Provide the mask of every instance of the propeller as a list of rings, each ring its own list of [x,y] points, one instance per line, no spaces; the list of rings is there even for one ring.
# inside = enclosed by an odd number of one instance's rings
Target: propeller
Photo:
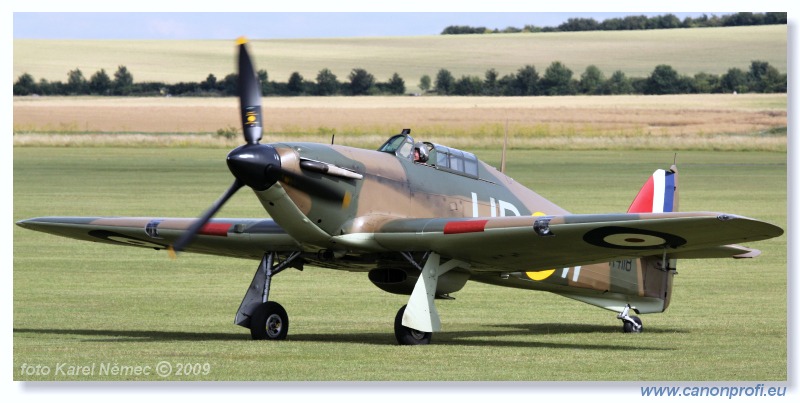
[[[259,144],[262,137],[262,120],[261,87],[246,46],[247,40],[243,37],[236,40],[239,50],[238,65],[238,84],[240,103],[240,110],[245,144],[231,151],[227,157],[227,164],[235,179],[233,183],[217,201],[196,220],[192,224],[174,244],[169,247],[170,256],[174,257],[191,243],[202,229],[211,219],[238,190],[245,186],[249,186],[255,190],[266,190],[276,182],[282,175],[280,156],[272,146]]]
[[[258,191],[266,190],[279,180],[297,188],[301,188],[310,194],[328,200],[344,200],[347,196],[341,190],[313,178],[282,169],[280,155],[272,145],[259,144],[262,138],[262,103],[261,86],[248,53],[245,38],[238,38],[237,43],[239,51],[238,64],[238,85],[243,132],[245,144],[234,149],[227,156],[227,166],[235,178],[233,183],[217,201],[196,220],[190,226],[175,243],[168,248],[171,257],[175,257],[188,246],[211,219],[238,190],[246,186]]]
[[[244,137],[247,144],[253,145],[258,144],[262,138],[262,120],[261,89],[258,78],[255,71],[246,47],[247,40],[242,36],[236,40],[239,47],[238,70],[239,70],[238,79],[238,86],[240,102],[240,111],[242,120]]]

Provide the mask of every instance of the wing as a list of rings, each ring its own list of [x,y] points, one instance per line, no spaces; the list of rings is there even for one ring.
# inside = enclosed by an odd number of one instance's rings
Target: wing
[[[542,270],[557,267],[569,267],[643,256],[662,256],[666,252],[668,257],[709,257],[758,255],[755,251],[730,244],[763,240],[781,235],[784,230],[773,225],[749,218],[727,214],[706,212],[680,213],[659,213],[525,217],[504,217],[461,219],[404,219],[387,222],[373,240],[383,248],[400,251],[434,251],[444,256],[470,262],[474,270],[499,271]]]
[[[20,227],[52,234],[82,240],[155,249],[165,249],[183,234],[195,219],[187,218],[108,217],[40,217],[21,221],[17,223]],[[245,258],[261,258],[265,250],[280,251],[301,251],[301,246],[272,220],[236,219],[227,219],[221,218],[212,220],[201,229],[196,239],[185,251],[189,252]]]

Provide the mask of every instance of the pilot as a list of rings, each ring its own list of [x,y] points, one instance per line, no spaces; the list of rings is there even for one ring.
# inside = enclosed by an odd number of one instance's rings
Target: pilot
[[[414,146],[414,162],[425,163],[428,161],[429,157],[427,147],[422,143],[416,143]]]

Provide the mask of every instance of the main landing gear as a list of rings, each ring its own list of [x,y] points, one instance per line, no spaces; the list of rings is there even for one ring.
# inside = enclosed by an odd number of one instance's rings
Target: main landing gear
[[[302,264],[292,264],[295,259],[300,256],[300,252],[293,252],[284,260],[278,263],[279,255],[274,252],[267,252],[262,259],[249,288],[236,314],[235,324],[245,327],[250,329],[252,340],[282,340],[287,337],[289,325],[288,313],[279,303],[268,300],[272,277],[290,267],[294,267],[302,271]]]
[[[432,252],[427,255],[424,267],[420,267],[408,254],[403,254],[412,264],[420,270],[420,275],[410,296],[408,304],[402,307],[397,313],[394,326],[396,339],[400,345],[419,345],[430,344],[432,333],[441,330],[441,322],[434,301],[436,297],[439,278],[451,270],[458,268],[469,269],[469,263],[453,259],[442,263],[439,253]]]
[[[638,315],[639,311],[635,307],[631,307],[628,303],[623,311],[618,314],[617,318],[623,321],[623,332],[628,333],[640,333],[643,331],[643,327],[641,319],[637,316],[634,315],[630,316],[628,314],[631,309],[635,311]]]
[[[397,342],[401,345],[425,345],[430,344],[432,337],[432,332],[425,332],[410,328],[402,325],[403,316],[406,309],[407,305],[403,305],[397,313],[394,324],[394,331]]]

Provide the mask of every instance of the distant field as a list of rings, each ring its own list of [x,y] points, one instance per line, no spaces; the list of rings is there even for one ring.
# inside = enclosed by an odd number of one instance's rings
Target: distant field
[[[734,66],[746,70],[752,60],[765,60],[782,72],[787,72],[787,25],[769,26],[629,31],[520,34],[274,40],[253,38],[252,48],[257,68],[267,70],[271,80],[286,82],[293,71],[300,72],[306,80],[314,80],[321,68],[329,68],[344,82],[353,68],[364,68],[382,82],[396,72],[405,79],[407,90],[414,90],[423,74],[434,78],[439,68],[448,68],[456,78],[465,75],[483,76],[486,70],[494,68],[502,75],[515,72],[526,64],[533,64],[541,74],[552,61],[560,61],[572,70],[576,78],[591,64],[596,64],[607,76],[619,69],[629,76],[646,77],[658,64],[669,64],[681,74],[693,75],[699,72],[722,74]],[[234,71],[234,37],[230,41],[210,40],[179,41],[169,40],[14,40],[14,79],[26,72],[38,79],[67,81],[67,71],[80,68],[87,78],[101,68],[112,74],[119,65],[125,65],[137,81],[161,81],[171,83],[186,81],[203,82],[210,72],[220,78]]]
[[[552,384],[561,381],[622,381],[602,388],[639,394],[639,383],[661,381],[768,382],[787,381],[787,235],[751,245],[764,251],[756,260],[722,259],[679,261],[671,305],[664,314],[644,315],[645,333],[624,335],[614,313],[551,294],[472,284],[455,294],[455,301],[437,300],[444,330],[433,336],[434,345],[411,348],[395,345],[391,320],[408,297],[384,293],[370,283],[365,275],[307,267],[303,272],[288,270],[274,280],[270,297],[287,307],[292,323],[286,342],[253,342],[247,330],[231,324],[258,262],[187,254],[171,261],[164,252],[75,241],[13,227],[13,380],[22,381],[222,380],[297,381],[544,381],[552,383],[491,385],[521,393],[549,388],[581,388],[573,384]],[[14,148],[14,220],[47,215],[89,215],[198,216],[231,182],[225,163],[226,150],[190,148],[19,148]],[[518,181],[574,213],[623,212],[652,170],[668,167],[675,157],[672,151],[563,151],[513,150],[509,155],[508,173]],[[687,152],[678,153],[682,210],[724,211],[763,219],[787,229],[786,152]],[[209,372],[186,375],[100,375],[99,365],[153,366],[162,361],[172,364],[208,364]],[[263,217],[266,213],[250,191],[241,191],[219,213],[225,217]],[[93,375],[68,375],[54,372],[57,365],[99,366]],[[496,167],[501,152],[495,150],[474,150],[479,157]],[[49,375],[24,374],[23,365],[51,368]],[[85,385],[64,384],[43,386],[72,389]],[[281,388],[309,388],[309,384],[277,386]],[[407,387],[380,383],[369,388]]]
[[[335,133],[337,143],[372,148],[376,147],[391,134],[409,127],[417,138],[464,148],[498,148],[507,127],[511,148],[572,149],[649,149],[686,150],[697,149],[786,151],[787,99],[786,94],[718,94],[714,95],[644,96],[510,97],[328,97],[264,98],[265,130],[268,141],[311,141],[328,142]],[[19,146],[94,145],[132,146],[198,146],[230,148],[242,142],[239,136],[226,140],[215,135],[217,130],[239,130],[238,101],[234,98],[122,98],[100,97],[16,97],[14,101],[14,144]]]

